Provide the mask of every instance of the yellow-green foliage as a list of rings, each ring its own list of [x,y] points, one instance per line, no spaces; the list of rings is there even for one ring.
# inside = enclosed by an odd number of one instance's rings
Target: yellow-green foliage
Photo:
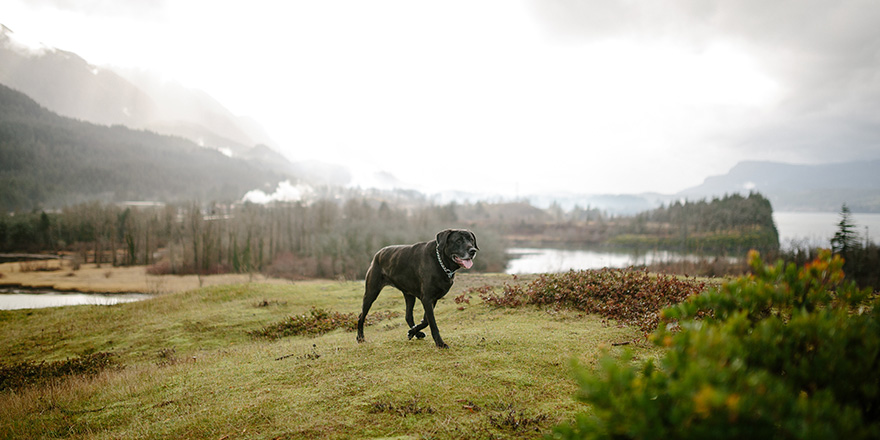
[[[756,252],[749,256],[755,275],[740,278],[663,312],[670,325],[657,331],[653,337],[658,346],[668,347],[664,357],[657,363],[650,361],[637,368],[611,359],[604,361],[598,375],[581,368],[579,375],[583,400],[593,406],[594,415],[581,415],[574,424],[557,429],[558,438],[672,439],[679,438],[811,438],[880,439],[880,309],[876,298],[868,303],[869,291],[859,291],[854,284],[843,281],[842,260],[826,251],[803,267],[781,264],[765,266]]]

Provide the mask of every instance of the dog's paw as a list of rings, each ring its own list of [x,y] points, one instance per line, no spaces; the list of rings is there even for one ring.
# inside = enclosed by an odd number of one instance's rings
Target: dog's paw
[[[408,334],[408,339],[410,340],[414,337],[415,337],[420,340],[425,338],[426,334],[425,333],[421,331],[417,331],[409,330],[407,336]]]
[[[447,349],[450,347],[446,344],[447,343],[441,342],[437,344],[437,347],[440,349]]]

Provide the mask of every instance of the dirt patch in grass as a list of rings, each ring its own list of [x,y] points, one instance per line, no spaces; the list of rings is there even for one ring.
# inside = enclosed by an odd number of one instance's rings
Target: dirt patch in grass
[[[45,385],[68,377],[80,375],[93,376],[109,368],[122,368],[122,365],[118,363],[113,354],[108,352],[99,352],[59,361],[51,362],[42,361],[38,363],[27,361],[9,365],[0,365],[0,391],[11,389],[17,389],[29,386]]]
[[[367,411],[367,412],[372,414],[381,413],[389,413],[398,415],[404,417],[411,415],[432,414],[436,411],[433,407],[424,404],[418,401],[420,400],[415,398],[411,400],[402,402],[394,402],[378,401],[371,403]]]
[[[248,332],[251,336],[261,338],[276,339],[288,336],[307,335],[320,335],[340,328],[350,331],[357,329],[358,314],[352,313],[345,314],[338,312],[312,307],[309,314],[290,316],[280,322],[266,326],[258,330]],[[382,320],[398,317],[401,313],[386,311],[377,311],[367,316],[366,325],[372,325]]]

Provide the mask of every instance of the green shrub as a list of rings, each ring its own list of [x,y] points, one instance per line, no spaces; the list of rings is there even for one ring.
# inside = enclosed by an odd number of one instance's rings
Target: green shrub
[[[640,366],[605,358],[596,374],[581,367],[576,368],[581,387],[580,398],[592,406],[592,415],[581,414],[573,423],[555,428],[555,438],[621,438],[625,439],[726,438],[866,439],[880,437],[880,308],[876,297],[869,303],[869,290],[859,291],[854,284],[843,280],[842,260],[824,250],[817,259],[800,268],[792,264],[765,265],[755,251],[749,257],[755,275],[742,277],[662,312],[668,323],[651,336],[656,344],[668,348],[659,363],[648,361]]]

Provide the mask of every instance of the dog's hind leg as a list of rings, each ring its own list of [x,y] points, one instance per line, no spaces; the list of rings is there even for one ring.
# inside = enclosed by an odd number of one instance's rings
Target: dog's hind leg
[[[366,317],[372,305],[385,285],[380,271],[373,271],[374,267],[372,264],[367,272],[365,282],[365,290],[361,314],[359,316],[357,326],[357,342],[364,342],[364,334],[363,330]]]
[[[413,339],[411,338],[415,335],[418,339],[422,339],[426,337],[425,333],[421,331],[429,326],[428,314],[428,310],[425,308],[425,313],[421,322],[416,326],[411,326],[408,335],[409,339]],[[433,305],[432,310],[436,305],[437,301],[436,300],[431,304]],[[424,301],[423,304],[424,307]]]
[[[410,328],[415,326],[413,315],[413,311],[416,299],[415,296],[405,293],[404,292],[404,296],[406,304],[405,315],[405,319]]]
[[[416,297],[410,294],[404,293],[406,304],[406,314],[405,319],[410,328],[407,335],[410,340],[414,337],[421,339],[426,338],[426,333],[419,331],[421,329],[416,329],[413,316],[413,311],[416,299]]]

